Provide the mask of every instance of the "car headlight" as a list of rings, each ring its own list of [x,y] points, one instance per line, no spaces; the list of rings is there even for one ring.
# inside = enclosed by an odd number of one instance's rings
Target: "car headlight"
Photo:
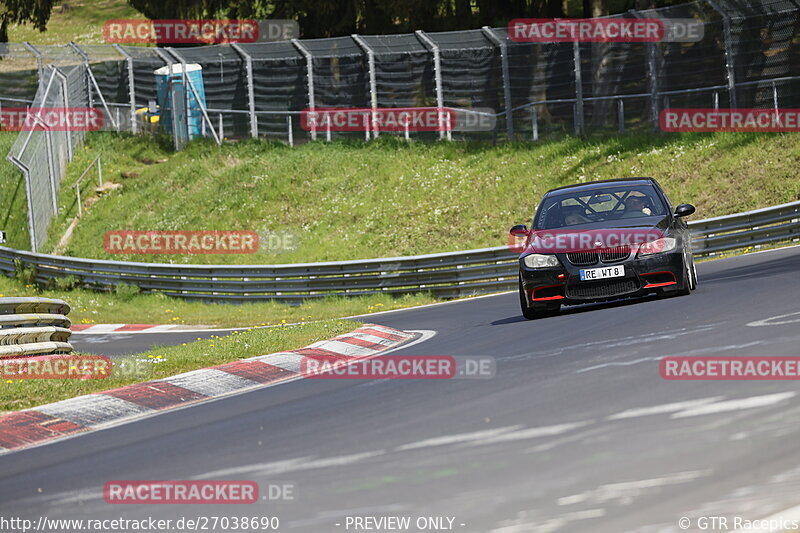
[[[677,242],[676,238],[664,237],[653,241],[644,243],[639,246],[638,256],[644,256],[673,251],[677,246]]]
[[[526,267],[534,269],[538,268],[555,267],[561,265],[555,255],[531,254],[524,257],[523,261]]]

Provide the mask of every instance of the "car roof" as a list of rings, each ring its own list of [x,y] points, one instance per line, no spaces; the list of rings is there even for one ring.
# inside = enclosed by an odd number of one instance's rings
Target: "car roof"
[[[650,177],[633,177],[631,178],[625,178],[602,180],[585,183],[573,184],[552,189],[546,192],[544,196],[548,196],[552,193],[565,191],[576,192],[590,191],[594,189],[604,188],[610,185],[630,186],[653,185],[657,185],[656,180]]]

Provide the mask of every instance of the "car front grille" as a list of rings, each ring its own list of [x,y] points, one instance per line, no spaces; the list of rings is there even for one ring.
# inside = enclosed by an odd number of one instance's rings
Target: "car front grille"
[[[577,266],[581,266],[592,265],[597,262],[597,253],[593,251],[591,252],[570,252],[566,254],[568,259],[570,263]]]
[[[625,280],[607,281],[588,283],[572,286],[567,288],[568,298],[583,299],[605,298],[618,296],[637,291],[639,286],[635,279],[623,279]]]
[[[600,260],[605,263],[617,262],[626,259],[630,256],[630,246],[624,244],[624,246],[602,249],[600,252]]]

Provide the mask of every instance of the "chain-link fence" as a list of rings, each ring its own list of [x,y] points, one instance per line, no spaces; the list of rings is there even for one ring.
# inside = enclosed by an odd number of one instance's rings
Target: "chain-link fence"
[[[102,112],[105,129],[138,133],[160,131],[173,136],[177,149],[190,137],[190,100],[202,91],[200,134],[217,139],[251,137],[276,138],[292,143],[321,137],[374,136],[388,132],[307,131],[300,123],[303,110],[337,107],[352,108],[444,107],[465,110],[491,109],[496,120],[492,132],[414,132],[417,138],[489,137],[493,140],[535,140],[548,136],[571,133],[657,129],[660,110],[671,107],[728,107],[781,108],[798,107],[800,92],[800,6],[795,0],[699,0],[651,11],[633,11],[610,18],[690,19],[703,24],[704,38],[697,42],[621,43],[524,43],[509,39],[508,27],[449,32],[347,37],[184,48],[153,48],[113,45],[32,46],[28,43],[0,45],[0,106],[33,101],[34,80],[40,80],[33,104],[58,102],[67,93],[71,102],[83,101]],[[34,249],[42,243],[54,206],[49,200],[71,146],[81,142],[79,135],[24,131],[11,153],[28,178],[31,238]],[[168,114],[173,119],[154,126],[151,115],[159,96],[155,70],[164,67],[183,74],[170,77],[166,108],[158,110],[161,118]],[[179,65],[197,64],[202,68],[202,87],[197,86]]]

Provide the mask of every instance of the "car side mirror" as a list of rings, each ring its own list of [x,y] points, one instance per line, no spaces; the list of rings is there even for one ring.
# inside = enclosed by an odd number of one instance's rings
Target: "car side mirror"
[[[515,253],[522,253],[525,248],[525,244],[530,233],[526,225],[521,224],[511,227],[508,238],[508,248]]]
[[[529,232],[527,226],[523,224],[519,224],[514,226],[510,229],[510,234],[516,236],[527,236]]]
[[[693,214],[696,210],[694,205],[689,204],[681,204],[676,207],[675,212],[675,216],[680,217],[688,216]]]

